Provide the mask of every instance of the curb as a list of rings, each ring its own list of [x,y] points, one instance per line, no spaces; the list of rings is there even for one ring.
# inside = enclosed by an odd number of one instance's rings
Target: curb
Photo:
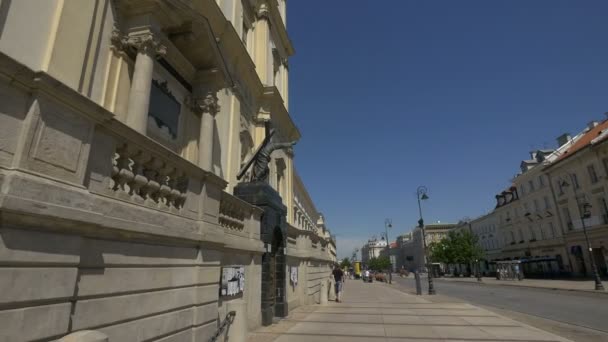
[[[437,281],[445,283],[454,283],[474,285],[493,286],[502,286],[519,287],[544,290],[560,291],[573,292],[577,292],[596,295],[608,295],[608,291],[602,291],[582,289],[573,289],[554,287],[548,287],[528,285],[517,285],[506,283],[502,284],[498,284],[482,282],[457,281],[455,280],[446,280],[435,278]]]

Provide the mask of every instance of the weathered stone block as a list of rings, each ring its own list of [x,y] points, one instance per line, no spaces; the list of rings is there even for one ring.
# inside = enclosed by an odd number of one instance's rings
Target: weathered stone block
[[[200,284],[215,283],[219,283],[220,279],[220,272],[221,270],[219,266],[201,266],[203,267],[198,267],[198,283]]]
[[[219,284],[213,284],[215,285],[200,286],[196,288],[196,304],[202,304],[212,302],[217,302],[219,297]]]
[[[84,269],[81,271],[78,296],[87,296],[103,294],[117,294],[123,292],[128,292],[197,285],[195,267],[170,267],[162,268],[155,267],[151,268],[124,268]]]
[[[73,296],[77,278],[77,268],[27,268],[0,268],[0,304],[14,303],[25,301],[33,301],[58,298],[68,298]]]
[[[217,302],[213,302],[205,305],[197,306],[194,309],[194,325],[200,325],[202,324],[218,318],[218,306]]]
[[[193,338],[193,331],[190,329],[183,331],[167,337],[157,340],[155,341],[158,342],[192,342]]]
[[[24,308],[0,311],[0,341],[12,342],[13,341],[27,341],[43,339],[48,337],[67,334],[70,315],[70,303],[65,303]]]
[[[198,327],[195,327],[193,330],[194,337],[192,341],[197,342],[208,342],[211,337],[217,331],[218,323],[217,321],[214,321]]]
[[[16,265],[45,265],[49,264],[60,265],[77,265],[80,260],[79,256],[82,240],[82,238],[77,236],[16,229],[4,228],[0,228],[0,263]]]
[[[192,325],[193,319],[193,308],[189,308],[183,310],[175,311],[125,323],[102,328],[98,329],[108,335],[111,341],[147,341],[159,336],[166,335],[186,328]]]
[[[84,267],[105,267],[115,265],[193,265],[201,263],[197,249],[190,247],[181,247],[157,245],[92,239],[85,239],[84,244],[81,265]]]
[[[189,306],[194,302],[195,296],[195,287],[128,295],[86,300],[82,300],[76,303],[75,311],[73,317],[73,329],[85,329],[122,321],[128,319],[133,319],[144,316]]]

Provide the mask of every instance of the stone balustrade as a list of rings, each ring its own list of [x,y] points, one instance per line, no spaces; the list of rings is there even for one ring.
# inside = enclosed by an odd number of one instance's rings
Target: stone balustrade
[[[219,213],[220,213],[219,220],[220,225],[228,229],[242,231],[245,226],[245,219],[252,214],[252,206],[246,202],[225,192],[223,192],[221,197]]]
[[[117,143],[112,160],[112,169],[109,186],[119,196],[126,196],[139,203],[171,209],[180,210],[184,205],[187,197],[188,179],[184,170],[161,156],[139,147],[126,141]]]

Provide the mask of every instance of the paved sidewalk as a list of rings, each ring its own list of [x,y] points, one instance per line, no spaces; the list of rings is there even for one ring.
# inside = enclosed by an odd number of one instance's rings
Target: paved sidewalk
[[[592,280],[562,280],[540,279],[523,279],[522,281],[514,280],[498,280],[494,277],[482,277],[482,283],[486,285],[494,285],[517,286],[552,289],[571,291],[581,291],[608,294],[606,291],[595,291],[595,282]],[[437,279],[439,281],[447,281],[462,282],[479,283],[475,277],[442,277]],[[603,285],[608,288],[608,282]]]
[[[295,309],[289,317],[270,327],[264,327],[250,335],[249,342],[303,342],[392,341],[397,342],[414,341],[418,342],[433,341],[570,341],[563,338],[523,324],[466,303],[457,303],[438,300],[434,297],[432,302],[423,297],[407,294],[382,283],[364,283],[360,281],[346,281],[344,299],[342,303],[329,302],[326,306],[315,305]]]

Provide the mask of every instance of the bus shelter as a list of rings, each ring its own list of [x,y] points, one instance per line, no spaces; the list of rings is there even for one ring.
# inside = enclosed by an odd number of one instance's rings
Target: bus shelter
[[[520,260],[507,260],[503,261],[496,261],[496,278],[499,280],[522,280],[524,276],[522,266]]]

